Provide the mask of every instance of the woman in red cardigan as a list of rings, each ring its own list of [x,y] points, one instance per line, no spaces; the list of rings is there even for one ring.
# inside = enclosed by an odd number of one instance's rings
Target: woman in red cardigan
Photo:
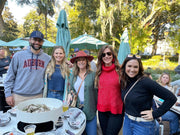
[[[117,59],[117,55],[111,46],[107,45],[108,46],[103,46],[99,51],[98,57],[97,68],[95,83],[98,88],[98,100],[97,107],[100,124],[103,134],[104,135],[118,135],[119,132],[122,126],[123,120],[123,103],[121,98],[120,83],[120,66]]]

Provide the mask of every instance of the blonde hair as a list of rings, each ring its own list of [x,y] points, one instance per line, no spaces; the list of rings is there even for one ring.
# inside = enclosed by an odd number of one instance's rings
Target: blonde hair
[[[170,82],[171,82],[171,78],[169,73],[164,73],[166,72],[162,73],[160,77],[158,78],[157,82],[162,85],[162,80],[161,80],[164,75],[167,75],[169,78],[169,80],[166,85],[170,87],[171,87]]]
[[[113,56],[113,63],[114,63],[116,68],[115,69],[117,73],[119,76],[119,83],[120,81],[120,65],[117,58],[117,54],[116,53],[112,47],[113,46],[107,45],[102,47],[101,48],[98,53],[97,69],[96,73],[95,82],[95,86],[98,87],[99,79],[100,74],[101,76],[102,68],[103,61],[102,58],[102,54],[104,51],[104,50],[108,48],[108,50],[109,48]]]
[[[73,72],[74,76],[78,76],[80,70],[77,64],[78,59],[76,59],[73,66]],[[90,61],[85,57],[83,57],[81,58],[85,58],[87,62],[86,69],[86,71],[87,73],[91,71],[91,66]]]
[[[56,49],[60,49],[64,51],[63,52],[65,55],[65,51],[63,47],[61,46],[55,46],[52,53],[50,62],[49,63],[46,70],[46,74],[48,74],[48,78],[51,79],[51,77],[55,70],[56,61],[54,57],[54,53]],[[69,72],[70,73],[68,65],[66,64],[66,60],[67,60],[64,54],[64,57],[60,65],[60,69],[62,77],[65,78],[65,76],[69,76]]]
[[[0,47],[0,50],[3,50],[4,52],[4,57],[5,59],[8,55],[8,53],[7,49],[2,47],[1,49]]]

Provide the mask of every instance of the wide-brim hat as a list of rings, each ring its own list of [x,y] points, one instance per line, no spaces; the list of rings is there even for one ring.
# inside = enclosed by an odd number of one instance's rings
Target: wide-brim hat
[[[71,63],[74,63],[77,58],[85,57],[86,58],[90,61],[91,61],[95,58],[93,56],[87,55],[84,51],[80,51],[78,52],[77,52],[76,56],[70,59]]]

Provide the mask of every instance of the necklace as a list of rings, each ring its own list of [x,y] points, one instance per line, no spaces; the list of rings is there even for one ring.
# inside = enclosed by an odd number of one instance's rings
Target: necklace
[[[79,73],[79,77],[82,79],[84,79],[84,78],[86,74],[86,72],[81,72],[83,73]]]

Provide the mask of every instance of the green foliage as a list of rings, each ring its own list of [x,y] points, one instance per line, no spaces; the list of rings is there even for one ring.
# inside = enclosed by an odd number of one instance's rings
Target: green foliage
[[[169,70],[165,69],[164,70],[157,68],[153,69],[149,68],[150,69],[145,69],[145,72],[147,72],[151,73],[151,75],[154,81],[156,81],[160,76],[163,72],[169,73],[171,77],[171,81],[174,81],[180,79],[180,75],[175,72],[174,69]]]
[[[131,53],[135,54],[139,53],[137,52],[140,51],[144,52],[144,49],[147,47],[148,43],[152,43],[152,39],[150,37],[152,33],[152,28],[147,25],[146,26],[142,28],[137,25],[139,24],[133,23],[132,29],[132,33],[130,38],[131,42]]]
[[[71,36],[72,39],[78,37],[80,35],[85,34],[83,33],[87,32],[87,34],[95,35],[94,30],[94,23],[93,25],[91,18],[90,20],[89,16],[82,15],[84,11],[78,9],[83,6],[81,5],[83,4],[75,2],[75,6],[73,7],[71,7],[67,6],[68,10],[67,15],[68,13],[68,21],[70,22],[69,24]]]
[[[168,57],[166,57],[164,61],[163,56],[159,55],[155,55],[157,56],[154,56],[150,59],[146,59],[142,60],[143,65],[146,70],[149,66],[151,69],[155,69],[159,68],[161,70],[172,70],[173,68],[173,71],[178,64],[177,62],[173,62],[168,59]]]
[[[178,66],[178,63],[176,62],[172,62],[167,58],[166,57],[165,65],[163,65],[163,56],[159,55],[155,56],[154,56],[150,59],[142,60],[143,66],[145,70],[145,72],[147,72],[151,73],[151,74],[153,78],[153,80],[157,80],[162,73],[165,72],[169,73],[171,76],[171,80],[174,81],[178,79],[180,79],[180,75],[176,75],[178,74],[173,70]]]
[[[44,20],[44,16],[42,15],[38,15],[38,13],[34,10],[33,10],[29,12],[30,13],[25,16],[25,21],[23,27],[23,37],[29,37],[31,32],[35,30],[39,30],[40,31],[44,34],[45,34],[45,22],[42,20]],[[48,40],[55,43],[56,39],[56,36],[57,30],[55,26],[55,25],[52,20],[48,19],[47,21],[48,21],[47,29],[48,31],[47,36]]]
[[[175,52],[180,53],[180,17],[177,17],[175,22],[174,23],[174,24],[169,33],[169,37],[170,45],[174,48]],[[180,10],[179,11],[180,13]]]
[[[55,13],[53,5],[55,4],[55,1],[53,0],[38,0],[37,3],[37,8],[38,6],[37,10],[39,14],[44,14],[45,16],[50,15],[52,17]]]
[[[17,38],[18,36],[19,31],[17,26],[17,22],[15,22],[14,17],[13,17],[11,12],[10,12],[8,7],[5,7],[5,9],[3,13],[4,25],[5,29],[4,27],[3,34],[3,36],[1,38],[2,40],[7,42],[10,41],[11,41]]]

